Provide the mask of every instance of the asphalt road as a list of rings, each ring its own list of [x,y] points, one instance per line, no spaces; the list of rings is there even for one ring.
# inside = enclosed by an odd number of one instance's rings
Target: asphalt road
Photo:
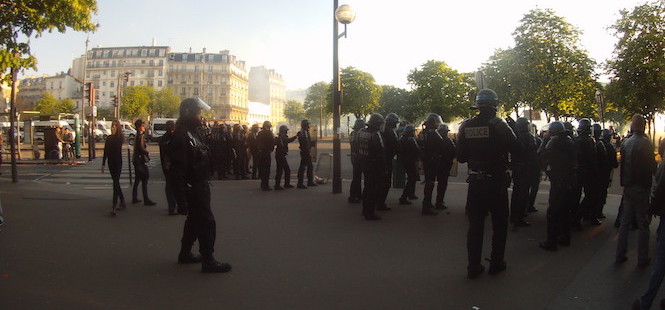
[[[545,238],[545,217],[548,183],[543,181],[537,202],[538,212],[529,216],[532,227],[509,231],[507,250],[508,271],[493,277],[485,274],[474,280],[466,279],[465,167],[459,166],[460,176],[451,179],[446,201],[450,209],[436,217],[424,217],[419,214],[419,202],[409,206],[396,205],[401,189],[392,189],[388,197],[393,210],[381,213],[383,220],[374,223],[362,220],[359,205],[346,203],[350,172],[348,161],[343,159],[344,194],[332,194],[330,183],[311,189],[261,192],[257,180],[212,181],[213,208],[217,219],[216,257],[233,265],[229,274],[201,274],[198,266],[182,266],[175,264],[184,217],[167,215],[157,154],[152,155],[150,193],[157,206],[132,205],[118,217],[109,217],[111,202],[110,176],[100,173],[101,158],[90,163],[70,166],[20,166],[20,183],[11,184],[6,164],[1,168],[0,197],[7,221],[0,232],[0,309],[439,309],[614,309],[629,309],[631,301],[646,289],[650,268],[636,268],[635,239],[631,236],[628,263],[618,267],[614,266],[615,230],[612,224],[620,199],[618,187],[614,184],[605,211],[609,221],[574,233],[571,247],[551,253],[538,248],[537,243]],[[294,177],[297,170],[297,144],[292,144],[289,159]],[[129,181],[123,177],[124,196],[131,197]],[[488,222],[485,251],[488,257],[490,227]]]

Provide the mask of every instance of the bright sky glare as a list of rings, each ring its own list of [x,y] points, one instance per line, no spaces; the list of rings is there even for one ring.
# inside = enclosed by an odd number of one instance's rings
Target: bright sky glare
[[[378,83],[408,88],[406,77],[411,70],[431,59],[441,60],[460,72],[476,71],[498,48],[507,48],[514,45],[512,33],[525,13],[534,8],[550,8],[582,31],[581,44],[598,63],[611,57],[616,39],[607,28],[617,20],[620,9],[630,9],[645,2],[634,0],[612,0],[596,1],[564,0],[444,1],[422,0],[397,1],[389,0],[339,0],[340,4],[350,4],[356,12],[356,20],[348,26],[348,37],[340,39],[340,67],[352,66],[373,74]],[[332,38],[333,0],[253,0],[231,1],[205,0],[98,0],[99,10],[93,20],[100,23],[99,31],[90,34],[90,48],[100,46],[105,47],[151,45],[154,37],[158,45],[168,45],[174,52],[200,51],[216,52],[227,49],[246,62],[248,67],[264,65],[275,70],[284,76],[288,89],[306,88],[317,81],[332,81]],[[45,33],[43,37],[31,40],[32,52],[39,60],[37,72],[29,71],[25,75],[42,74],[52,75],[69,68],[73,59],[84,53],[86,34],[68,30],[65,34]]]

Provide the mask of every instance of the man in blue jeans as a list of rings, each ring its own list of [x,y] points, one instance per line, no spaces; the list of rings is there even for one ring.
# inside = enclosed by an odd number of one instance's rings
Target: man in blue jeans
[[[633,310],[650,309],[665,276],[665,229],[658,229],[658,243],[656,251],[656,261],[652,272],[647,291],[642,297],[633,303]],[[658,168],[656,174],[656,183],[654,189],[651,194],[650,212],[660,217],[662,222],[665,215],[665,165],[661,163]],[[660,304],[661,309],[665,309],[665,300],[661,300]],[[663,150],[659,148],[660,155],[663,156]]]

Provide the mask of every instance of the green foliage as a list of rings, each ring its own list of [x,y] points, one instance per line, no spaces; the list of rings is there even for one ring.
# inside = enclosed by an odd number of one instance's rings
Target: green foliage
[[[58,100],[51,94],[47,92],[43,94],[39,101],[35,105],[34,109],[42,114],[49,115],[55,115],[61,113],[75,113],[76,107],[75,103],[71,99],[67,98],[62,100]]]
[[[381,87],[377,85],[374,78],[370,73],[364,72],[353,67],[347,67],[342,70],[341,75],[342,96],[341,115],[353,114],[358,118],[362,118],[378,110],[381,93]],[[332,99],[329,103],[329,110],[332,111]]]
[[[444,61],[429,60],[419,68],[413,69],[407,77],[409,84],[412,86],[417,102],[413,108],[417,111],[422,111],[422,115],[429,112],[439,113],[443,120],[447,122],[451,121],[454,117],[468,117],[470,114],[469,105],[469,95],[472,91],[475,85],[470,74],[462,74],[451,68]]]
[[[421,121],[421,117],[425,113],[417,103],[418,102],[412,94],[412,93],[404,89],[389,85],[382,85],[382,92],[380,100],[380,104],[377,112],[385,116],[389,113],[395,113],[399,116],[401,121],[413,124]]]
[[[503,68],[511,63],[513,72],[505,72],[499,76],[509,77],[510,91],[502,90],[510,100],[520,100],[536,110],[541,110],[556,118],[566,115],[597,118],[596,105],[594,94],[599,85],[595,81],[593,70],[595,63],[588,56],[586,51],[580,47],[579,39],[580,31],[550,10],[535,9],[530,11],[522,18],[521,23],[513,34],[515,38],[516,45],[512,52],[494,55],[503,59]]]
[[[14,1],[1,1],[0,6],[0,80],[7,82],[11,79],[10,68],[36,68],[37,61],[35,57],[30,54],[29,40],[32,36],[39,37],[46,31],[50,32],[57,31],[63,34],[68,27],[76,31],[91,31],[96,29],[96,25],[91,22],[91,15],[97,11],[97,0],[16,0]],[[27,42],[19,42],[19,36],[27,38]]]
[[[99,108],[98,106],[97,113],[97,119],[105,119],[110,120],[115,119],[114,110],[113,108]]]
[[[179,112],[180,97],[176,94],[172,88],[166,87],[154,93],[154,99],[148,109],[158,117],[177,117]]]
[[[298,123],[305,118],[305,111],[301,102],[294,100],[290,100],[286,102],[284,110],[284,116],[287,120],[291,126]]]
[[[134,119],[137,118],[146,118],[150,113],[150,109],[156,92],[154,87],[141,85],[139,86],[131,86],[124,89],[121,102],[121,112],[124,118]]]
[[[611,26],[619,40],[615,46],[614,57],[608,63],[608,69],[613,76],[613,80],[608,87],[607,97],[621,107],[624,117],[628,118],[636,113],[642,114],[649,119],[653,119],[654,114],[665,108],[665,6],[665,0],[658,0],[653,2],[637,6],[632,11],[624,10],[620,11],[621,17]]]
[[[485,75],[487,87],[495,91],[501,100],[501,106],[504,111],[509,112],[513,111],[517,112],[521,104],[523,104],[522,93],[526,86],[526,80],[521,76],[521,72],[517,70],[517,63],[521,60],[517,57],[515,49],[500,50],[496,51],[484,65],[481,69]]]
[[[318,125],[323,126],[332,115],[331,102],[332,102],[331,87],[330,83],[324,82],[317,82],[309,87],[306,92],[306,97],[304,100],[303,106],[305,113],[304,118],[307,118],[314,123],[318,124],[321,117],[322,116],[324,123]]]

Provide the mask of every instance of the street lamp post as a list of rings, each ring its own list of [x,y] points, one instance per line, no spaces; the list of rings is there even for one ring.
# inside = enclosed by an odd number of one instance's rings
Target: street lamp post
[[[598,102],[599,106],[599,115],[601,119],[602,127],[605,128],[604,119],[604,114],[605,110],[604,103],[604,97],[603,93],[599,90],[596,90],[595,95],[596,101]]]
[[[346,37],[346,25],[354,21],[355,17],[355,13],[349,5],[338,6],[338,0],[334,0],[333,39],[333,124],[333,193],[342,193],[341,178],[341,152],[340,131],[341,103],[341,91],[340,74],[338,58],[338,42],[341,37]],[[338,23],[342,23],[345,28],[344,32],[341,34],[338,33]]]

